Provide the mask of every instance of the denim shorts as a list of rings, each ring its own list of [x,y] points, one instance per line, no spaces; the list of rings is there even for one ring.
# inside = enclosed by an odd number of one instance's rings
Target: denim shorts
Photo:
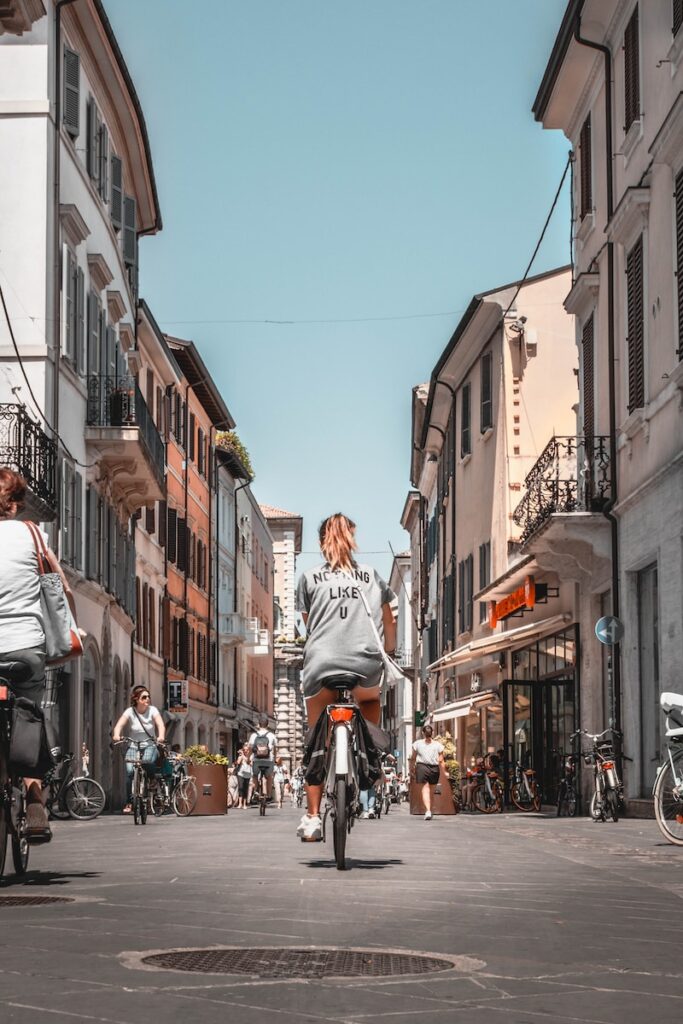
[[[27,698],[40,706],[45,688],[45,650],[41,647],[33,647],[0,653],[0,660],[22,662],[28,665],[31,669],[31,676],[29,680],[21,683],[14,682],[9,686],[15,696]]]

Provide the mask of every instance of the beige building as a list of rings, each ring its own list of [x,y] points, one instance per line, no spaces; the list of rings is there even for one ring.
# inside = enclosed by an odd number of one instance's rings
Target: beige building
[[[419,624],[422,630],[422,707],[455,736],[460,761],[505,747],[508,761],[531,762],[551,790],[557,768],[550,751],[565,746],[578,720],[579,685],[577,606],[575,584],[522,549],[526,520],[516,512],[535,463],[547,464],[565,502],[586,501],[577,489],[576,403],[578,398],[573,320],[561,305],[571,282],[570,268],[563,268],[475,296],[432,372],[430,383],[414,391],[412,481],[419,495],[410,494],[402,520],[420,547]]]
[[[303,658],[302,647],[296,643],[296,619],[295,602],[296,580],[296,556],[301,552],[303,521],[302,516],[268,505],[260,504],[273,538],[274,579],[274,661],[276,733],[279,753],[290,772],[301,760],[303,752],[303,734],[305,717],[300,681]]]
[[[574,152],[573,230],[575,249],[574,282],[564,304],[576,317],[576,337],[581,359],[580,392],[580,432],[587,437],[604,437],[612,467],[611,520],[588,537],[580,519],[573,515],[562,524],[562,543],[596,551],[609,562],[601,580],[583,588],[584,638],[588,636],[601,613],[615,611],[625,626],[624,640],[614,650],[613,667],[593,647],[585,666],[594,682],[583,716],[586,725],[600,729],[612,720],[625,731],[624,750],[634,760],[624,766],[627,796],[648,798],[663,749],[659,692],[680,689],[680,667],[683,662],[683,120],[683,7],[672,0],[573,0],[568,5],[532,110],[544,127],[562,130]]]

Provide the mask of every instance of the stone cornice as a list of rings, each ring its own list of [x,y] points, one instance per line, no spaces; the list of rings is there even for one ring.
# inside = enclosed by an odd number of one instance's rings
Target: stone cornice
[[[683,92],[680,92],[666,116],[654,140],[649,148],[649,152],[657,163],[663,163],[678,169],[682,161],[683,143]]]
[[[113,274],[103,255],[99,253],[88,253],[87,257],[91,280],[98,291],[102,291],[110,284],[113,279]]]
[[[61,225],[67,240],[75,247],[81,244],[90,234],[90,230],[75,204],[60,204],[59,212]]]
[[[594,302],[599,291],[600,281],[599,272],[584,272],[578,276],[572,288],[564,300],[564,308],[570,314],[582,317],[587,310]]]
[[[117,323],[125,316],[127,309],[123,296],[118,290],[108,290],[106,294],[110,320],[113,323]]]
[[[627,246],[646,227],[648,218],[650,199],[650,189],[645,187],[633,187],[627,189],[619,203],[606,229],[609,240]]]
[[[0,0],[0,35],[6,32],[12,34],[20,35],[31,30],[32,24],[45,16],[46,10],[42,0]]]

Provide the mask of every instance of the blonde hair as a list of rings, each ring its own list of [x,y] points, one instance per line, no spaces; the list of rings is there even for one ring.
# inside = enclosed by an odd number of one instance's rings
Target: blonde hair
[[[356,550],[355,532],[356,524],[348,517],[340,513],[336,513],[323,521],[319,528],[319,538],[321,550],[327,562],[332,570],[343,569],[351,569],[355,564],[352,552]]]

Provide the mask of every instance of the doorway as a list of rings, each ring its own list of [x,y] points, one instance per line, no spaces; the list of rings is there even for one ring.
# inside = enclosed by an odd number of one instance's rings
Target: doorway
[[[503,707],[504,747],[506,754],[506,778],[515,763],[534,770],[543,794],[543,803],[556,802],[561,770],[561,752],[568,753],[571,749],[570,735],[576,728],[576,700],[574,673],[551,680],[505,680],[503,684]]]

